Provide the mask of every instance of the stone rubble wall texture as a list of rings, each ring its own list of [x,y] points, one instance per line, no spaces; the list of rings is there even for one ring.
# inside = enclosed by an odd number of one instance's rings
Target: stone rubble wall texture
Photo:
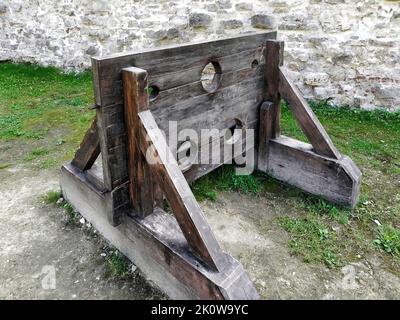
[[[278,30],[280,39],[286,42],[285,64],[300,89],[308,99],[329,100],[332,104],[357,106],[368,109],[380,107],[392,110],[400,110],[400,1],[368,0],[271,0],[220,0],[214,1],[204,0],[148,1],[126,0],[0,0],[0,60],[26,61],[76,70],[90,67],[90,56],[114,53],[175,43],[182,43],[221,38],[255,30]]]

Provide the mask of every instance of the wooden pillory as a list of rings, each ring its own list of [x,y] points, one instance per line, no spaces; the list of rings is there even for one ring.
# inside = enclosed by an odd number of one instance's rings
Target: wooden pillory
[[[283,69],[283,42],[277,41],[275,32],[244,35],[227,39],[92,59],[96,107],[96,116],[73,160],[61,169],[61,186],[64,197],[116,247],[128,257],[164,292],[172,298],[233,299],[257,299],[258,294],[241,264],[222,250],[215,238],[188,184],[223,164],[194,164],[182,169],[173,156],[180,150],[167,144],[169,121],[176,121],[178,130],[189,128],[198,132],[202,129],[224,129],[233,127],[239,123],[242,128],[256,129],[256,168],[278,179],[333,202],[352,207],[357,203],[361,173],[351,159],[340,154],[319,121]],[[285,98],[310,144],[305,143],[280,135],[280,100]],[[214,66],[216,73],[210,90],[206,91],[200,79],[202,71],[210,61]],[[164,198],[169,204],[173,215],[161,209]],[[146,156],[149,147],[153,152]],[[149,86],[154,91],[149,96]],[[166,138],[160,129],[167,133]]]

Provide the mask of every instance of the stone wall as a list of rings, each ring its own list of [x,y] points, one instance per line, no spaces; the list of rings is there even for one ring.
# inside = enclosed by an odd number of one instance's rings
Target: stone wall
[[[28,61],[70,69],[89,68],[91,55],[101,55],[172,43],[179,43],[224,37],[247,31],[265,29],[277,29],[281,39],[286,41],[285,63],[302,92],[309,98],[330,100],[334,104],[348,104],[366,108],[383,107],[393,110],[400,108],[400,2],[379,0],[270,0],[177,0],[173,1],[103,0],[0,0],[0,60]]]

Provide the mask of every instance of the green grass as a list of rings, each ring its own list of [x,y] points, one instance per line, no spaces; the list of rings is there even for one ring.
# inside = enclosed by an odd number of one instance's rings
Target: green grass
[[[0,170],[3,169],[5,169],[11,166],[11,164],[9,163],[1,163],[0,166]]]
[[[43,198],[44,202],[48,204],[56,204],[57,202],[60,198],[62,196],[61,191],[50,191],[46,193]]]
[[[379,228],[378,235],[377,239],[375,239],[374,243],[386,252],[392,255],[399,256],[400,256],[400,229],[394,227],[390,225],[385,224]]]
[[[200,201],[207,199],[214,201],[217,199],[217,193],[221,191],[235,191],[247,194],[251,194],[255,195],[259,194],[262,189],[262,184],[260,175],[235,175],[235,168],[231,165],[225,165],[196,181],[192,185],[192,189],[196,197]]]
[[[351,211],[347,209],[336,206],[320,198],[316,197],[309,196],[305,197],[304,204],[305,209],[309,212],[319,215],[325,215],[336,221],[341,224],[345,225],[348,224],[350,215],[351,215]]]
[[[44,148],[37,148],[39,149],[34,149],[29,152],[24,158],[25,161],[30,161],[43,156],[48,155],[50,151],[48,149]]]
[[[65,213],[67,216],[67,224],[72,225],[78,225],[79,215],[75,210],[70,203],[65,200],[63,200],[60,202],[57,201],[62,197],[62,195],[61,191],[57,190],[51,190],[41,197],[44,203],[48,204],[52,204],[60,208],[63,208]]]
[[[93,102],[92,86],[90,73],[86,72],[78,74],[66,74],[55,68],[48,68],[27,64],[0,63],[0,141],[13,141],[17,139],[33,146],[38,150],[29,150],[24,154],[17,154],[13,160],[16,164],[20,161],[29,161],[36,159],[41,160],[32,165],[42,168],[54,166],[66,161],[72,156],[90,122],[94,116],[94,112],[87,109]]]
[[[398,269],[398,255],[394,255],[397,238],[396,229],[387,227],[378,228],[373,220],[378,220],[384,225],[400,225],[400,112],[389,113],[381,110],[367,111],[346,107],[331,107],[322,102],[317,103],[313,102],[310,105],[340,151],[353,159],[361,169],[363,173],[360,202],[357,207],[352,210],[336,206],[316,197],[305,195],[298,195],[299,204],[296,209],[297,213],[302,213],[314,221],[335,228],[336,248],[333,253],[341,252],[341,259],[347,262],[351,262],[358,253],[366,254],[379,247],[392,256],[392,260],[387,263]],[[307,142],[300,130],[287,105],[283,103],[282,112],[282,133]],[[321,261],[322,253],[300,245],[296,250],[297,255],[308,257],[313,252],[317,254],[313,259]],[[291,230],[286,229],[291,237],[297,239],[299,230],[295,228]],[[303,218],[293,218],[301,224]],[[371,246],[373,239],[379,245]]]
[[[107,259],[108,265],[110,270],[111,276],[119,278],[123,278],[129,275],[129,269],[130,263],[128,259],[122,254],[117,250],[113,250],[110,254]]]
[[[75,225],[77,224],[79,219],[79,215],[72,206],[69,202],[67,202],[64,200],[61,204],[60,206],[62,207],[67,215],[68,219],[67,223],[71,225]]]
[[[329,230],[329,226],[324,224],[319,221],[312,215],[302,218],[295,218],[285,217],[279,218],[279,223],[284,229],[290,233],[291,237],[289,244],[292,254],[301,256],[305,262],[321,262],[330,268],[342,265],[338,253],[339,249],[336,243],[336,235]]]

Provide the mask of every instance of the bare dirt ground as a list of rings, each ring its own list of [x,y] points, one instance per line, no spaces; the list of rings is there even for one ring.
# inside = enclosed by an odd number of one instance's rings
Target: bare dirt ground
[[[10,167],[0,170],[0,232],[1,236],[0,251],[0,299],[145,299],[162,298],[161,294],[155,290],[137,273],[128,279],[116,279],[108,275],[107,262],[102,254],[105,243],[101,238],[88,235],[80,228],[67,226],[63,210],[43,203],[40,197],[48,191],[59,189],[58,170],[34,170],[21,167]],[[285,205],[277,205],[279,200],[272,197],[253,197],[231,192],[222,192],[216,202],[203,201],[202,206],[217,237],[224,248],[243,263],[263,299],[400,299],[400,278],[382,267],[380,258],[374,256],[368,257],[339,269],[329,269],[323,266],[304,263],[298,258],[290,256],[287,246],[288,236],[274,221],[277,216],[284,213]],[[48,266],[54,267],[56,279],[56,289],[50,289],[43,284],[48,274]]]
[[[40,197],[48,191],[59,189],[58,171],[33,171],[21,168],[11,168],[0,171],[0,232],[1,236],[0,251],[0,299],[144,299],[161,298],[162,296],[148,284],[143,278],[136,274],[128,279],[116,279],[109,276],[108,268],[103,249],[106,244],[102,239],[90,235],[79,228],[67,225],[64,210],[44,204]],[[55,269],[55,288],[45,279],[50,275],[49,267]]]

